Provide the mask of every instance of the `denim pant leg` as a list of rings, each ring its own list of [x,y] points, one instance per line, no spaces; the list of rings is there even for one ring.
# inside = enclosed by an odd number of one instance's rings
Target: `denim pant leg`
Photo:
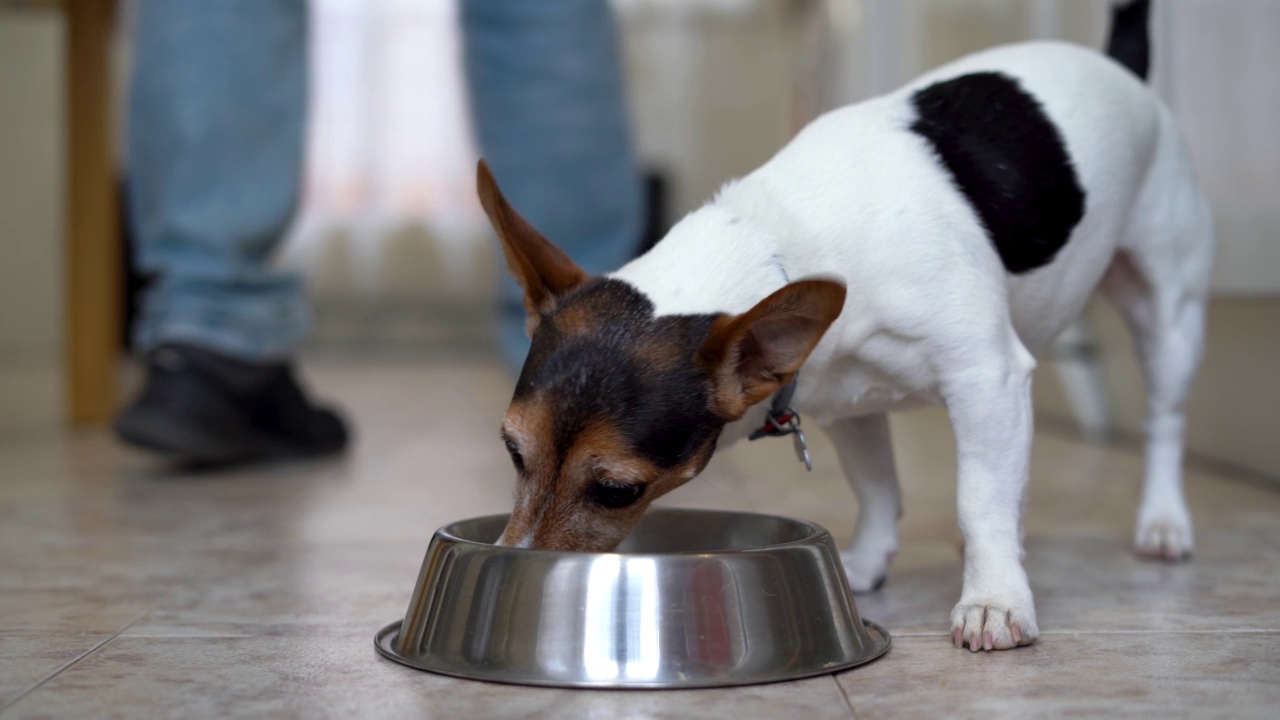
[[[478,142],[503,191],[518,212],[590,273],[614,270],[632,257],[642,232],[642,185],[629,132],[616,31],[610,5],[604,0],[463,0],[461,8],[469,89]],[[506,360],[518,369],[527,351],[521,291],[503,267],[501,343]]]
[[[302,169],[307,73],[307,11],[306,0],[143,0],[139,3],[126,144],[130,209],[139,271],[157,278],[143,301],[134,341],[143,351],[165,341],[184,341],[248,360],[276,360],[292,353],[310,324],[300,277],[272,267],[272,259],[296,207]]]

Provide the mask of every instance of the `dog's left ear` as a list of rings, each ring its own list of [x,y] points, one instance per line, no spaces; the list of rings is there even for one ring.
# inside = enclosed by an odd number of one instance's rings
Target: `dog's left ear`
[[[514,210],[501,192],[486,162],[480,159],[477,168],[477,193],[492,226],[499,237],[509,271],[525,291],[524,303],[528,314],[527,331],[531,336],[543,314],[550,313],[556,298],[582,285],[591,277],[570,259],[565,253],[545,238]]]
[[[729,421],[739,419],[749,407],[767,398],[791,380],[843,308],[846,290],[841,283],[825,280],[802,280],[790,284],[776,291],[743,314],[720,317],[714,324],[698,355],[699,362],[712,374],[714,385],[712,410]]]

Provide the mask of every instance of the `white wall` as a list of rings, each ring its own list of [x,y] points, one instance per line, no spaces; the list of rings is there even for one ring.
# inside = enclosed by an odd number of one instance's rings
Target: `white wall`
[[[1194,161],[1215,211],[1219,241],[1215,289],[1220,295],[1280,295],[1280,154],[1280,82],[1276,81],[1280,60],[1280,2],[1266,0],[1181,0],[1161,5],[1166,14],[1155,40],[1165,81],[1162,85],[1188,138]]]
[[[617,0],[630,104],[639,155],[644,163],[666,172],[672,183],[671,211],[678,217],[705,202],[725,180],[746,174],[767,160],[820,108],[805,109],[797,106],[805,89],[805,75],[823,71],[817,62],[822,48],[805,41],[811,13],[823,9],[818,0]]]
[[[63,197],[62,96],[62,27],[57,12],[33,9],[0,11],[0,362],[51,363],[58,359],[61,335],[62,289],[62,201]]]

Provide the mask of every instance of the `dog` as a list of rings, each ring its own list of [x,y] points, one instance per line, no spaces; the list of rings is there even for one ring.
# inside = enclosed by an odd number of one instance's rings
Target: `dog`
[[[1185,400],[1200,357],[1214,246],[1212,215],[1171,112],[1146,85],[1149,3],[1141,0],[1114,11],[1108,55],[1065,43],[1033,41],[979,52],[932,71],[898,91],[822,115],[754,173],[725,185],[709,203],[683,218],[653,249],[611,274],[591,277],[518,215],[481,160],[477,189],[511,272],[524,289],[531,346],[501,431],[518,476],[513,511],[499,545],[609,552],[632,530],[649,503],[696,477],[715,452],[755,432],[787,431],[792,406],[828,432],[858,503],[858,529],[841,558],[854,591],[877,588],[895,551],[901,505],[886,413],[904,407],[941,404],[949,414],[958,451],[958,521],[964,540],[963,588],[950,618],[952,643],[978,652],[1032,644],[1040,634],[1022,555],[1021,519],[1033,431],[1031,386],[1034,359],[1081,310],[1096,288],[1116,304],[1134,333],[1148,393],[1145,477],[1135,536],[1136,552],[1169,560],[1184,559],[1193,549],[1192,526],[1181,484]]]

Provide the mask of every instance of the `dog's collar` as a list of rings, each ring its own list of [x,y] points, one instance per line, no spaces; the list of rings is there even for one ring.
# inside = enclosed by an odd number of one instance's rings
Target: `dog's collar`
[[[790,382],[783,386],[773,395],[764,425],[752,432],[748,437],[749,442],[766,437],[783,437],[789,435],[794,436],[794,445],[798,460],[804,464],[808,470],[812,471],[812,464],[808,449],[799,414],[791,405],[796,389],[798,378],[798,373]]]

